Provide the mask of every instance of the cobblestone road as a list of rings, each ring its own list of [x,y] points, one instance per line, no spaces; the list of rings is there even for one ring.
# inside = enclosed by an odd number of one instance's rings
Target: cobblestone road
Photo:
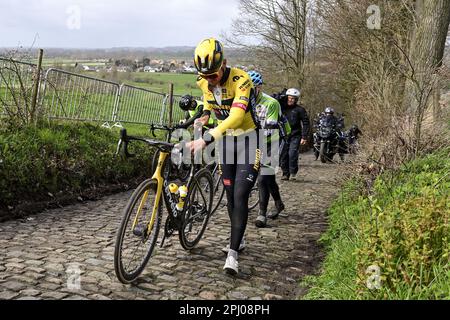
[[[126,286],[119,283],[115,276],[113,262],[114,236],[121,218],[121,213],[131,193],[127,192],[104,198],[100,201],[85,203],[45,212],[24,220],[0,223],[0,299],[208,299],[295,299],[303,293],[298,284],[303,277],[316,271],[323,256],[316,242],[326,229],[326,209],[338,191],[329,183],[339,169],[336,165],[325,165],[314,161],[311,154],[303,155],[301,172],[299,181],[283,182],[281,187],[288,215],[269,222],[269,228],[257,229],[254,225],[256,210],[251,213],[246,234],[247,248],[240,256],[240,274],[236,277],[227,276],[222,270],[226,256],[220,249],[228,243],[229,231],[229,221],[224,209],[217,213],[210,222],[202,242],[191,252],[184,251],[178,243],[178,236],[170,239],[165,247],[157,250],[137,284]],[[78,270],[82,276],[77,277]]]

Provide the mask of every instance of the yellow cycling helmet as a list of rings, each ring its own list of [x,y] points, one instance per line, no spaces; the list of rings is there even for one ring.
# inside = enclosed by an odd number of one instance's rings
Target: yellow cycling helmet
[[[217,73],[223,64],[224,58],[223,47],[220,42],[213,38],[208,39],[204,40],[199,44],[195,50],[195,54],[194,59],[195,66],[199,73],[203,75],[208,75],[212,74]]]

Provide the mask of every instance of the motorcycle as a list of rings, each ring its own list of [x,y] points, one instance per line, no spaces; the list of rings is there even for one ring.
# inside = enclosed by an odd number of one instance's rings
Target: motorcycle
[[[318,130],[314,134],[314,153],[317,160],[319,157],[322,163],[331,162],[336,154],[339,153],[342,159],[344,152],[340,150],[341,143],[340,142],[342,138],[337,131],[334,123],[331,117],[324,117],[320,119],[318,126]]]

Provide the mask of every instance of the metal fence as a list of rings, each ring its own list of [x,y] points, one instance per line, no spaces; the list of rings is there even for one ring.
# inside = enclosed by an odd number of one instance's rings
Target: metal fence
[[[105,126],[119,126],[123,123],[138,124],[167,124],[170,118],[169,95],[129,85],[104,80],[62,70],[51,68],[42,75],[40,80],[38,100],[39,104],[45,110],[45,114],[51,119],[103,122]],[[0,113],[7,107],[11,105],[30,105],[32,97],[33,85],[37,65],[5,59],[0,59],[1,74],[0,79]],[[173,122],[175,123],[184,118],[184,114],[178,107],[180,96],[173,96]],[[27,101],[17,100],[26,96]]]
[[[54,119],[85,121],[99,121],[107,123],[112,122],[113,118],[118,102],[120,85],[116,83],[60,70],[54,69],[49,69],[46,73],[44,81],[44,86],[42,104],[47,112],[49,118]]]
[[[119,99],[116,112],[113,117],[113,122],[116,124],[124,123],[147,124],[153,123],[156,124],[168,123],[168,118],[166,119],[165,115],[167,112],[168,95],[163,94],[140,88],[128,85],[121,85],[119,92]]]

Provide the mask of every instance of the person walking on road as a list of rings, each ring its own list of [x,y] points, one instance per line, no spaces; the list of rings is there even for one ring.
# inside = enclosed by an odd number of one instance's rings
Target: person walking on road
[[[286,181],[291,179],[296,180],[299,169],[299,161],[300,145],[306,145],[310,131],[310,122],[309,117],[305,108],[299,104],[301,94],[299,89],[292,88],[286,91],[287,99],[287,104],[286,109],[282,111],[288,120],[292,130],[290,135],[288,137],[285,145],[281,151],[281,157],[280,162],[283,173],[282,181]]]

